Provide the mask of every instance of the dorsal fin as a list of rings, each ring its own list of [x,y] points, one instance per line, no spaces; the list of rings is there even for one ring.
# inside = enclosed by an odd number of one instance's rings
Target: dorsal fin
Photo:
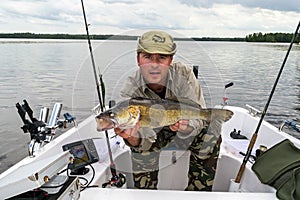
[[[187,105],[193,107],[197,108],[201,108],[201,106],[199,104],[192,100],[186,97],[169,97],[165,99],[153,99],[145,97],[133,97],[128,101],[131,103],[136,104],[134,103],[145,104],[143,103],[147,104],[151,103],[152,104],[162,104],[175,103],[179,103]]]
[[[172,101],[177,103],[181,103],[194,107],[202,108],[201,107],[199,104],[192,100],[186,97],[170,97],[166,99],[168,101]]]

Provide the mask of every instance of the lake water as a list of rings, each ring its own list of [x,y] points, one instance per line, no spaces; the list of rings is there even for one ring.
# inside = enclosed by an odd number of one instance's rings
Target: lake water
[[[79,122],[92,113],[91,109],[97,104],[96,88],[87,41],[77,40],[2,40],[0,42],[0,109],[1,113],[0,120],[0,173],[27,155],[27,146],[30,139],[28,134],[24,134],[20,128],[23,124],[17,112],[15,104],[26,99],[34,112],[34,116],[38,118],[40,108],[46,106],[51,110],[55,102],[63,103],[62,113],[68,112],[76,117]],[[235,85],[226,90],[226,95],[229,99],[229,104],[244,107],[247,103],[262,111],[265,105],[288,48],[288,44],[270,44],[235,42],[204,42],[180,41],[178,45],[178,51],[174,59],[193,65],[199,65],[199,80],[204,92],[208,108],[221,103],[225,92],[224,85],[232,81]],[[92,41],[97,72],[102,74],[106,85],[106,100],[119,99],[118,92],[124,79],[136,69],[135,41]],[[300,97],[299,93],[300,77],[300,46],[295,45],[291,52],[270,105],[265,119],[278,127],[286,119],[298,119],[300,112]],[[291,131],[294,136],[300,138],[299,133]]]

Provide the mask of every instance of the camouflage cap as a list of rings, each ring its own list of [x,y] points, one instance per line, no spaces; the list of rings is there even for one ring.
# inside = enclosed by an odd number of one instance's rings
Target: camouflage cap
[[[172,36],[165,32],[161,31],[149,31],[145,33],[138,39],[137,49],[137,53],[144,52],[152,54],[156,53],[161,54],[170,55],[174,55],[176,52],[176,45],[173,40]]]

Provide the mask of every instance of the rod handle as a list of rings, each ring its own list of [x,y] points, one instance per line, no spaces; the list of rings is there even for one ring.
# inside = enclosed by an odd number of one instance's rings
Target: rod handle
[[[245,163],[242,163],[242,164],[239,169],[238,173],[235,179],[235,183],[240,183],[242,176],[245,170]]]
[[[252,136],[250,142],[248,146],[247,152],[243,160],[243,163],[241,165],[235,180],[236,183],[240,183],[242,177],[245,170],[246,164],[249,159],[249,158],[251,155],[252,150],[256,141],[258,134],[256,131]]]

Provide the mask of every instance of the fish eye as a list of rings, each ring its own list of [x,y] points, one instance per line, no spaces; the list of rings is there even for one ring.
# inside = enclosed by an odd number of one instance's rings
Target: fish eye
[[[111,118],[115,117],[115,113],[111,112],[113,113],[109,113],[111,114],[109,115]]]

